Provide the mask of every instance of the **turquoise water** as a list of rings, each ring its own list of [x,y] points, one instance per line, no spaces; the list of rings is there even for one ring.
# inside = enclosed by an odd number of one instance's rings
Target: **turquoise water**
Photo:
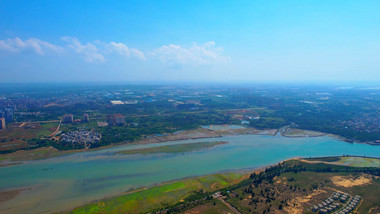
[[[260,167],[276,163],[288,158],[299,157],[340,155],[347,154],[380,157],[380,147],[362,144],[350,144],[331,137],[299,138],[288,138],[280,136],[239,135],[205,139],[176,141],[158,144],[134,145],[129,145],[89,152],[80,153],[44,160],[29,162],[25,164],[0,168],[0,191],[23,187],[30,187],[30,190],[26,190],[13,199],[0,204],[0,213],[40,213],[58,211],[80,205],[87,202],[108,196],[122,193],[131,189],[186,177],[208,174],[226,170],[234,170]],[[171,154],[123,155],[114,153],[121,150],[152,147],[173,144],[193,143],[218,140],[226,141],[230,143],[194,152]]]

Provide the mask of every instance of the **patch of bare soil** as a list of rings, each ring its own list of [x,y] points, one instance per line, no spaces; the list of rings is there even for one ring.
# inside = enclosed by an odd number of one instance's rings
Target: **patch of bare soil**
[[[221,137],[220,135],[212,131],[205,129],[198,129],[194,130],[184,131],[177,134],[171,134],[166,136],[162,136],[156,137],[154,137],[162,142],[173,141],[179,140],[196,139],[204,138]]]
[[[15,189],[13,190],[4,191],[0,192],[0,203],[10,200],[14,198],[22,192],[23,191],[28,189]]]
[[[300,214],[304,213],[304,204],[310,201],[312,198],[317,196],[323,193],[327,193],[326,192],[325,190],[314,190],[313,193],[310,194],[306,196],[302,196],[293,198],[290,202],[290,206],[285,207],[284,210],[285,211],[288,213],[296,214]]]
[[[315,131],[307,130],[298,129],[292,128],[290,128],[286,130],[286,131],[283,135],[287,137],[317,137],[327,135],[324,133]]]
[[[336,186],[349,187],[358,186],[368,184],[370,184],[372,181],[370,177],[365,175],[361,175],[356,177],[352,176],[333,176],[331,179],[331,180]]]
[[[265,135],[274,135],[274,134],[276,131],[276,129],[258,130],[259,129],[249,128],[245,128],[241,129],[225,129],[217,130],[213,131],[221,135],[235,135],[248,134]]]

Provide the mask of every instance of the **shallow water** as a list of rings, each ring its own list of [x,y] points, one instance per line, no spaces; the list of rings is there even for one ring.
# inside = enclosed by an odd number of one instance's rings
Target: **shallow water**
[[[363,144],[350,144],[331,137],[297,138],[288,138],[280,136],[245,135],[236,135],[217,138],[175,141],[166,143],[138,145],[128,145],[89,152],[85,152],[39,161],[31,161],[25,164],[5,167],[0,167],[0,191],[14,188],[31,187],[33,189],[24,191],[14,199],[0,203],[0,213],[34,213],[59,211],[108,196],[122,193],[131,189],[186,177],[209,174],[226,170],[234,170],[260,167],[276,163],[285,159],[296,157],[307,157],[339,155],[347,154],[380,157],[380,147]],[[201,142],[206,141],[226,141],[230,143],[194,152],[170,154],[148,154],[144,155],[138,154],[129,155],[115,154],[115,152],[130,149],[145,148],[165,145]]]

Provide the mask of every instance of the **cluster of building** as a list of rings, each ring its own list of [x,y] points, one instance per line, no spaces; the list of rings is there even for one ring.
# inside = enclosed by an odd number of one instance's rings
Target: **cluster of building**
[[[74,118],[72,114],[65,114],[62,118],[62,122],[64,123],[71,124],[69,123],[74,123],[74,120]],[[84,114],[82,119],[77,121],[75,121],[76,122],[87,122],[85,123],[89,122],[89,116],[88,114]]]
[[[338,121],[338,124],[341,126],[363,132],[371,133],[378,132],[380,131],[380,117],[377,113],[373,114],[367,113],[362,113],[358,116],[353,118],[353,119],[346,121]]]
[[[221,198],[222,196],[221,192],[216,192],[212,194],[212,197],[215,198]]]
[[[358,206],[361,199],[361,197],[357,195],[351,199],[350,202],[345,205],[341,211],[336,214],[346,214],[350,213]]]
[[[325,201],[321,203],[316,206],[313,207],[313,211],[315,211],[315,212],[319,210],[319,213],[323,214],[330,213],[336,210],[340,207],[340,204],[335,202],[330,201],[333,199],[326,199]]]
[[[61,141],[72,143],[77,143],[84,144],[86,148],[89,148],[93,144],[99,143],[101,138],[101,134],[94,131],[80,130],[78,131],[76,131],[65,133],[62,134],[60,140]]]
[[[349,197],[348,194],[344,193],[335,192],[333,196],[335,200],[341,199],[339,200],[343,203],[345,203]]]
[[[11,95],[9,99],[6,98],[2,99],[0,97],[0,107],[3,106],[11,106],[15,108],[20,109],[42,107],[47,104],[47,101],[44,99],[29,99],[24,97],[24,95],[23,95],[19,93]]]
[[[360,201],[360,196],[355,196],[350,202],[345,205],[343,204],[346,203],[350,196],[346,193],[334,192],[331,196],[322,202],[312,207],[312,211],[314,212],[318,212],[322,214],[325,214],[334,212],[338,214],[347,214],[351,212],[357,206],[359,201]],[[343,207],[340,211],[336,212],[342,205]],[[342,202],[340,203],[337,202]]]

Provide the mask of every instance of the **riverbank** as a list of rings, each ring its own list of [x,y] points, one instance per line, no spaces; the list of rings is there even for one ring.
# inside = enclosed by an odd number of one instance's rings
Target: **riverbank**
[[[109,145],[92,149],[61,150],[51,147],[44,147],[32,150],[20,150],[12,153],[0,155],[0,167],[2,167],[17,164],[21,164],[28,161],[36,160],[40,160],[72,154],[82,152],[90,151],[94,151],[126,145],[136,145],[143,144],[160,143],[181,140],[201,139],[208,138],[217,138],[228,135],[247,134],[265,134],[271,135],[273,132],[273,130],[265,131],[267,130],[245,129],[232,131],[226,130],[213,131],[208,129],[199,128],[194,130],[185,130],[176,132],[172,134],[159,135],[155,135],[149,136],[139,140],[132,142],[124,142],[116,143]]]
[[[25,164],[0,168],[0,173],[6,182],[0,182],[0,188],[4,190],[31,185],[36,187],[29,191],[22,192],[15,198],[0,204],[0,210],[11,210],[15,213],[27,210],[31,213],[37,213],[48,210],[55,211],[80,206],[91,201],[116,196],[139,187],[150,186],[175,180],[197,176],[214,174],[218,172],[222,175],[226,170],[237,169],[252,169],[277,163],[282,160],[288,159],[293,157],[328,156],[345,153],[362,154],[369,156],[377,156],[378,150],[367,145],[352,145],[327,137],[301,139],[297,138],[286,138],[281,136],[235,135],[217,139],[229,143],[193,152],[166,154],[142,154],[118,155],[118,151],[159,147],[171,145],[191,144],[201,142],[215,142],[214,138],[199,140],[187,140],[158,144],[142,144],[130,146],[123,146],[90,152],[79,153],[53,159],[37,161]],[[171,192],[171,187],[156,191],[182,194],[186,189],[187,184],[180,184],[177,190]],[[138,198],[144,199],[155,193],[149,192]],[[202,185],[197,181],[189,182],[198,186],[205,185],[202,178]],[[218,184],[211,184],[211,186],[218,186]]]
[[[111,196],[98,200],[93,201],[85,205],[64,211],[63,213],[70,213],[74,214],[83,213],[111,213],[117,210],[118,213],[142,213],[158,209],[164,206],[184,201],[187,197],[191,197],[191,195],[203,192],[212,192],[240,182],[248,178],[254,170],[250,169],[243,170],[240,170],[225,172],[202,176],[185,178],[156,185],[150,186],[120,194],[117,196]],[[262,171],[262,169],[258,169],[258,173]]]
[[[371,145],[380,145],[369,142],[357,142],[335,135],[314,131],[292,128],[288,126],[277,129],[270,129],[260,130],[252,128],[228,128],[227,125],[224,129],[216,128],[218,129],[201,128],[189,130],[178,131],[172,134],[156,135],[149,136],[133,142],[122,142],[92,149],[61,150],[51,147],[44,147],[32,150],[20,150],[12,153],[0,155],[0,167],[11,166],[11,165],[20,164],[30,161],[47,159],[76,153],[91,151],[95,151],[110,148],[126,145],[134,145],[169,142],[180,140],[202,139],[211,138],[219,138],[224,136],[237,135],[247,135],[251,134],[256,135],[271,135],[273,136],[279,133],[282,137],[294,138],[313,137],[330,136],[349,143],[359,143]]]
[[[202,210],[217,210],[226,213],[230,212],[234,210],[240,213],[251,213],[250,209],[256,209],[262,211],[267,209],[268,205],[274,205],[271,209],[277,210],[279,205],[275,200],[282,201],[274,198],[268,203],[260,203],[260,200],[256,201],[257,205],[250,208],[244,208],[252,205],[246,201],[251,201],[254,197],[266,197],[261,193],[270,186],[271,191],[278,191],[277,197],[286,198],[292,202],[290,206],[286,204],[282,205],[284,209],[291,213],[303,213],[309,210],[312,205],[328,197],[334,191],[342,191],[351,193],[352,195],[359,194],[366,200],[366,204],[359,209],[367,210],[377,203],[378,199],[371,196],[379,185],[378,177],[365,174],[360,174],[360,169],[349,168],[354,174],[354,177],[344,169],[339,167],[348,167],[338,163],[330,161],[334,158],[339,161],[348,161],[343,157],[335,156],[337,157],[322,157],[306,161],[306,158],[293,158],[282,161],[278,164],[271,165],[256,169],[252,169],[244,172],[236,172],[224,174],[215,174],[191,178],[187,178],[148,187],[139,190],[126,193],[119,196],[90,202],[89,204],[81,206],[65,212],[70,214],[87,213],[109,213],[113,212],[124,213],[144,213],[149,212],[154,213],[158,211],[165,213],[171,210],[183,210],[178,213],[197,213]],[[266,169],[268,169],[268,176],[272,172],[284,166],[295,167],[297,174],[290,171],[283,174],[279,173],[271,178],[275,182],[265,182],[252,185],[252,181],[249,178],[261,177],[267,173]],[[233,209],[214,202],[222,197],[228,205],[232,205]],[[222,191],[221,196],[209,197],[216,191]],[[305,172],[298,171],[297,165],[304,165]],[[299,187],[297,191],[288,188],[288,185],[292,186],[294,184]],[[367,163],[369,158],[355,157]],[[315,167],[323,171],[325,167],[327,172],[315,172]],[[237,174],[244,175],[236,179],[236,177],[231,180],[231,176],[236,176]],[[328,171],[332,166],[337,172],[332,173]],[[326,179],[333,181],[326,184]],[[314,185],[316,183],[320,184],[320,187]],[[198,185],[198,189],[193,187]],[[364,165],[360,167],[368,167]]]

